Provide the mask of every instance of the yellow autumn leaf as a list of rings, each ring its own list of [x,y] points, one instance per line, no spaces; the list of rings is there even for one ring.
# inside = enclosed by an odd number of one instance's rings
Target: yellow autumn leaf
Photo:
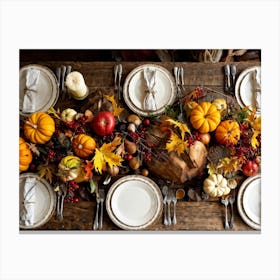
[[[121,144],[121,139],[120,137],[116,137],[112,142],[103,144],[100,149],[96,148],[95,150],[95,154],[93,158],[93,162],[95,170],[101,174],[103,169],[105,168],[107,164],[112,168],[114,166],[121,166],[121,163],[123,160],[121,156],[113,152],[116,148],[117,146]]]
[[[260,133],[260,131],[256,130],[255,130],[252,136],[251,140],[251,144],[254,149],[256,149],[259,145],[259,140],[258,142],[257,138]]]
[[[254,130],[261,131],[261,116],[260,116],[256,118],[253,123],[252,126]]]
[[[112,103],[113,109],[113,114],[114,116],[118,116],[123,112],[124,108],[118,107],[117,102],[115,100],[114,96],[106,95],[103,96]]]
[[[219,160],[219,165],[218,163],[217,169],[220,169],[224,174],[225,175],[230,174],[230,173],[238,171],[240,168],[241,163],[239,158],[238,157],[234,157],[228,158],[230,157],[226,157]]]
[[[166,120],[169,122],[174,125],[174,126],[179,128],[181,132],[181,138],[183,141],[185,137],[185,133],[187,133],[191,134],[191,133],[188,127],[185,123],[182,123],[178,121],[176,121],[170,118],[171,119]]]
[[[215,164],[211,162],[207,164],[208,174],[211,175],[217,173],[217,170],[215,165],[213,165]]]
[[[102,151],[101,153],[97,147],[95,150],[95,155],[93,159],[93,163],[95,170],[101,174],[102,173],[102,169],[105,168],[106,164],[106,162],[104,160]]]
[[[172,132],[169,140],[167,144],[166,143],[166,148],[168,152],[172,152],[173,151],[177,152],[178,155],[182,154],[186,149],[188,146],[188,142],[183,140],[176,134]]]

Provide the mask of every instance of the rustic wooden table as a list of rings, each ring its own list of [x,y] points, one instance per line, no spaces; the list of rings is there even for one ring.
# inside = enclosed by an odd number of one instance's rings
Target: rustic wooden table
[[[167,227],[163,225],[162,219],[158,220],[148,231],[160,231],[164,232],[177,231],[224,231],[224,206],[217,200],[211,201],[194,202],[190,201],[179,201],[177,204],[177,224],[172,226]],[[84,76],[87,85],[88,85],[90,92],[100,89],[107,90],[112,90],[114,85],[113,69],[117,62],[87,62],[65,61],[27,61],[19,63],[21,67],[28,64],[38,64],[45,65],[55,72],[55,68],[62,65],[71,65],[73,70],[80,71]],[[182,63],[160,62],[153,62],[153,64],[161,65],[167,69],[172,73],[174,66],[183,66],[185,71],[185,84],[186,92],[193,90],[196,86],[205,86],[215,90],[223,91],[224,77],[223,67],[226,63],[206,63],[186,62]],[[61,221],[56,220],[55,213],[50,220],[43,226],[38,230],[67,230],[71,231],[76,230],[92,231],[93,221],[95,214],[96,205],[94,201],[86,201],[80,200],[77,204],[66,203],[64,207],[64,219]],[[238,213],[236,203],[234,204],[235,223],[234,228],[230,231],[255,231],[245,224]],[[69,100],[63,101],[60,98],[55,106],[61,109],[70,107],[80,108],[83,103],[80,101]],[[145,63],[143,62],[122,62],[123,68],[122,84],[128,73],[136,67]],[[110,219],[105,210],[104,213],[104,220],[103,231],[116,231],[120,230]],[[257,61],[249,61],[247,62],[235,62],[237,69],[237,77],[245,68],[261,64]]]

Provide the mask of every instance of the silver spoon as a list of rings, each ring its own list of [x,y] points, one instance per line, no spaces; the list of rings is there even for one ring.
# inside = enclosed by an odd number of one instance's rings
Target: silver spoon
[[[165,186],[163,186],[162,191],[162,193],[164,197],[163,201],[164,207],[164,225],[168,225],[167,212],[167,198],[168,188],[165,184]]]

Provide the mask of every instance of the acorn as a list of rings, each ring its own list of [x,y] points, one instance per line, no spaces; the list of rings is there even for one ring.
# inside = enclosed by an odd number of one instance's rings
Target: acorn
[[[136,143],[130,141],[126,139],[124,142],[125,151],[129,154],[133,154],[137,151],[137,147]]]
[[[131,169],[136,170],[140,167],[140,161],[139,157],[134,157],[130,160],[129,161],[129,165]]]

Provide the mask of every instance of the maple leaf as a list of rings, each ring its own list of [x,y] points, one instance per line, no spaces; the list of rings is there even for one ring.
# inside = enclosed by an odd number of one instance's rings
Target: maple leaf
[[[44,164],[42,164],[38,166],[38,174],[40,179],[45,178],[50,184],[52,183],[52,179],[53,177],[51,169],[48,165],[48,163]]]
[[[107,166],[106,165],[107,163],[111,169],[114,166],[121,166],[121,162],[123,161],[122,157],[120,155],[113,152],[116,148],[117,146],[121,144],[121,139],[120,137],[116,137],[112,142],[103,144],[100,149],[96,148],[95,150],[95,154],[93,158],[93,162],[95,170],[101,174],[103,169]]]
[[[113,109],[113,114],[114,116],[118,116],[123,112],[124,108],[118,107],[117,102],[115,100],[114,96],[106,95],[103,96],[112,103]]]
[[[259,140],[258,142],[257,138],[260,133],[260,131],[256,130],[255,130],[251,138],[251,144],[254,149],[256,149],[259,145]]]
[[[178,121],[176,121],[172,119],[168,119],[167,121],[174,125],[174,126],[179,128],[181,132],[181,139],[184,140],[185,138],[185,133],[187,133],[191,134],[191,133],[188,127],[185,123],[182,123]]]
[[[226,175],[233,173],[241,169],[240,168],[241,163],[239,158],[237,157],[226,157],[221,159],[220,159],[219,163],[217,167],[217,169],[219,169]]]
[[[172,132],[171,131],[171,135],[169,140],[167,144],[166,143],[166,148],[168,152],[172,152],[173,151],[177,152],[178,155],[182,154],[186,149],[188,146],[188,142],[183,140],[176,134]]]

